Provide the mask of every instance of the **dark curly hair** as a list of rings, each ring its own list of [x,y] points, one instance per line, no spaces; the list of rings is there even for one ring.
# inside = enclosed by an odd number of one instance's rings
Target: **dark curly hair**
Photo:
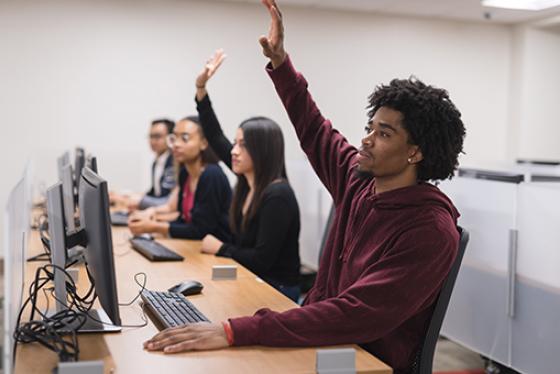
[[[369,96],[368,115],[370,121],[378,109],[382,107],[388,107],[401,113],[403,117],[403,126],[409,134],[409,143],[419,146],[424,159],[418,163],[418,180],[424,181],[433,180],[442,180],[453,177],[454,170],[458,167],[458,155],[463,152],[463,142],[465,135],[465,128],[461,118],[461,114],[451,100],[446,90],[427,85],[414,77],[407,79],[394,79],[387,85],[377,86],[373,93]]]

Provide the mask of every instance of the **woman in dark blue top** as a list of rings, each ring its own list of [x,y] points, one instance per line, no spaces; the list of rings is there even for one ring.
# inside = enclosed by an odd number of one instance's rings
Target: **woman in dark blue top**
[[[212,235],[203,238],[202,251],[207,253],[231,257],[296,302],[299,297],[299,272],[300,268],[299,245],[300,220],[299,209],[294,193],[287,180],[284,162],[284,146],[281,128],[273,121],[264,117],[255,117],[242,122],[237,131],[234,145],[225,137],[213,109],[205,87],[208,80],[214,73],[223,60],[224,56],[222,51],[217,51],[196,80],[196,102],[201,124],[210,144],[222,161],[237,174],[238,180],[234,193],[230,214],[230,224],[234,237],[233,241],[220,240]]]
[[[217,164],[218,160],[208,143],[199,123],[198,117],[192,116],[179,121],[175,127],[174,132],[168,136],[169,147],[172,148],[174,158],[178,164],[178,183],[166,204],[133,213],[129,220],[129,227],[132,233],[136,235],[143,233],[158,233],[176,238],[193,239],[199,240],[210,234],[224,241],[231,240],[228,213],[231,202],[231,190],[228,179]],[[171,213],[177,211],[179,215],[175,221],[169,222],[158,220],[158,215]]]

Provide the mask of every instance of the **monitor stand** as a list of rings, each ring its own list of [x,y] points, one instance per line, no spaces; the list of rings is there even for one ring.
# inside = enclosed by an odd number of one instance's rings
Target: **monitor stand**
[[[120,332],[123,327],[114,325],[108,316],[103,309],[93,309],[88,312],[88,318],[85,324],[77,331],[80,333],[97,333],[116,332]]]
[[[88,317],[85,323],[82,327],[78,329],[79,321],[75,321],[71,323],[66,324],[59,329],[59,331],[69,333],[75,331],[78,333],[97,333],[120,332],[123,327],[114,325],[106,313],[103,309],[91,309],[88,313]],[[55,314],[54,310],[47,313],[49,317]]]

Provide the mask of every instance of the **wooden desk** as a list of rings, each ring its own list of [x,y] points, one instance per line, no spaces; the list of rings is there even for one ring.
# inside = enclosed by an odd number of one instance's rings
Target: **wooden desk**
[[[199,250],[200,243],[193,241],[165,239],[159,241],[186,257],[184,262],[152,263],[130,248],[127,240],[128,232],[127,228],[113,228],[113,239],[119,303],[128,302],[138,294],[139,288],[134,281],[134,274],[142,271],[147,274],[147,289],[164,290],[184,279],[197,279],[205,285],[202,294],[188,297],[211,321],[219,322],[230,317],[250,315],[262,307],[283,311],[298,306],[289,299],[267,284],[261,281],[252,273],[230,259],[201,254]],[[182,373],[238,373],[242,374],[257,373],[315,373],[316,348],[297,348],[238,347],[219,350],[168,355],[144,351],[141,344],[158,331],[150,320],[147,326],[140,328],[124,328],[121,333],[99,334],[82,334],[79,338],[81,360],[105,360],[105,373]],[[50,373],[57,363],[57,355],[36,344],[17,347],[16,373]],[[357,346],[353,345],[356,350],[356,369],[360,373],[391,374],[392,369]],[[238,267],[238,280],[211,281],[211,266],[235,263]],[[119,308],[123,325],[142,324],[142,313],[138,303],[132,306]],[[43,263],[28,263],[26,276],[29,283],[35,269]],[[88,284],[83,266],[80,272],[79,286],[86,287]],[[37,235],[30,243],[30,253],[40,248]]]

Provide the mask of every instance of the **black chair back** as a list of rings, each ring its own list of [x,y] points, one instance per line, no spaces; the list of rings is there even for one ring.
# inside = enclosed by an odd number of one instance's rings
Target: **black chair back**
[[[434,354],[438,338],[454,286],[462,261],[467,245],[469,239],[469,235],[468,231],[458,226],[460,234],[459,246],[456,258],[445,281],[438,297],[430,323],[425,337],[424,342],[419,351],[413,367],[412,374],[431,374]]]

